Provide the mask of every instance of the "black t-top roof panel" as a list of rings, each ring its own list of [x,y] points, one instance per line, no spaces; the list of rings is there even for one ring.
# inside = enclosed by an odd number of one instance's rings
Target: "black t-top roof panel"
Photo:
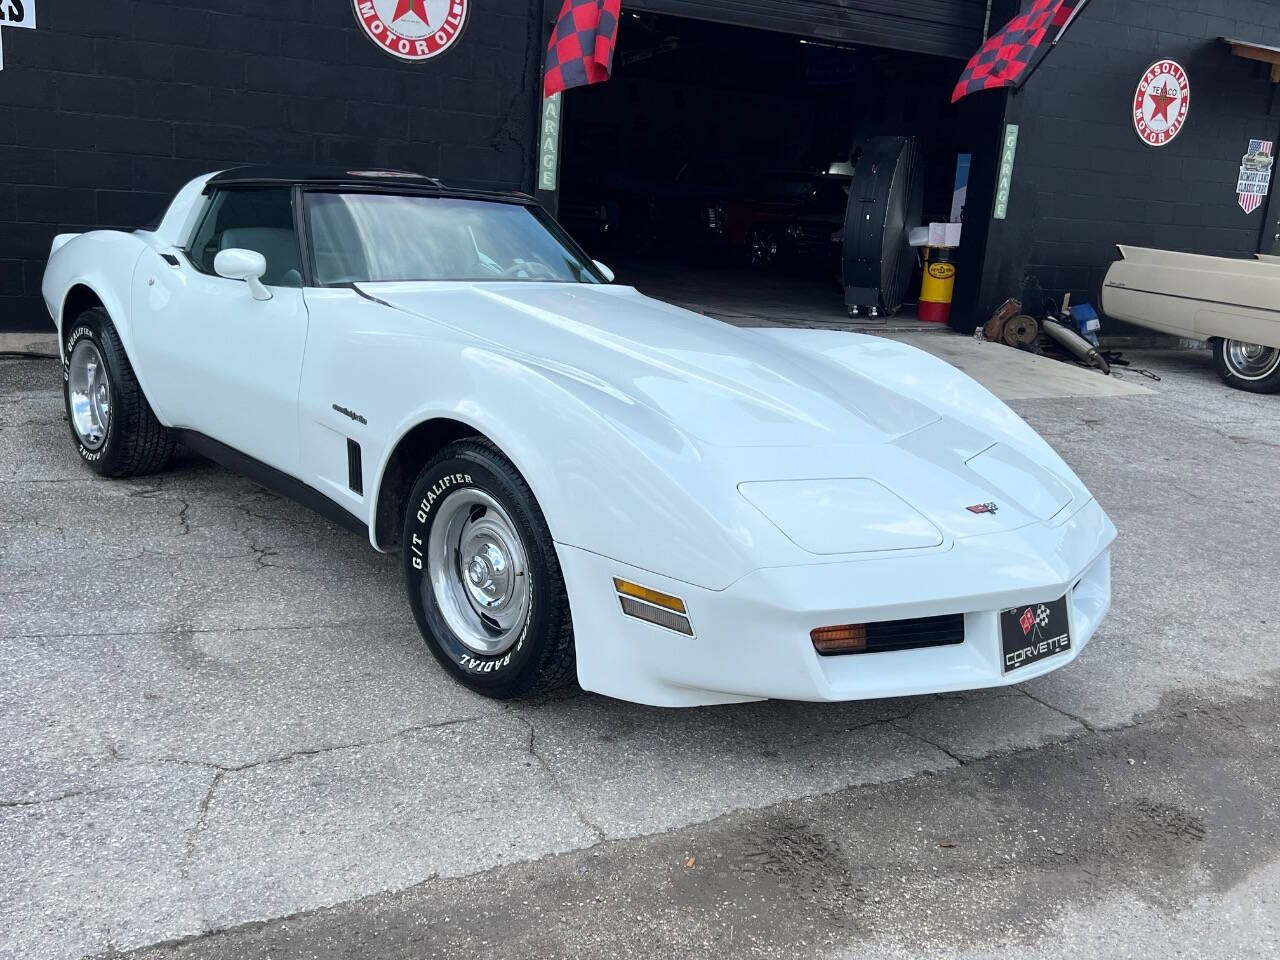
[[[207,187],[248,186],[272,186],[337,187],[401,193],[421,193],[495,200],[505,202],[532,202],[532,198],[516,191],[507,192],[465,188],[450,188],[437,179],[413,172],[381,168],[348,168],[327,167],[241,166],[219,172],[208,180]]]

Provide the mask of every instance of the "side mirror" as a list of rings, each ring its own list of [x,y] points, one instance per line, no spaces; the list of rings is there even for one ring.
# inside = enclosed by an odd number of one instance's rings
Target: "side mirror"
[[[216,255],[214,262],[215,272],[222,277],[246,282],[254,299],[263,301],[272,299],[272,293],[260,282],[266,271],[266,260],[262,254],[246,249],[231,248],[223,250]]]
[[[606,265],[598,260],[594,260],[593,262],[598,271],[604,276],[607,282],[612,283],[615,279],[615,273]]]

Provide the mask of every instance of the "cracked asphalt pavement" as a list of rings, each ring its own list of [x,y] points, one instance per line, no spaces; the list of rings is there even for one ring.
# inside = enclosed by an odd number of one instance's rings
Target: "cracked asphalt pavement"
[[[1280,953],[1280,718],[1277,710],[1280,553],[1272,530],[1280,495],[1280,400],[1226,390],[1203,352],[1141,352],[1132,359],[1165,377],[1150,397],[1027,401],[1014,404],[1074,466],[1118,523],[1112,615],[1076,664],[1041,679],[999,691],[835,705],[769,703],[669,712],[573,692],[536,702],[497,705],[451,683],[423,650],[404,602],[397,563],[326,521],[192,455],[152,479],[102,482],[80,466],[66,434],[56,362],[0,359],[0,958],[50,960],[138,951],[146,957],[704,956],[951,957],[1271,957]]]

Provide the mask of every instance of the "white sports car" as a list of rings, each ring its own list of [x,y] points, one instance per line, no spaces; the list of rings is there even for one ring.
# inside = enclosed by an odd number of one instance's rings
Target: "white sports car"
[[[60,333],[72,440],[88,467],[111,478],[161,470],[179,441],[366,533],[375,549],[402,552],[409,602],[428,648],[457,680],[490,697],[526,695],[577,679],[585,689],[643,703],[678,706],[760,699],[843,700],[987,687],[1022,681],[1069,663],[1090,639],[1109,608],[1112,522],[1071,470],[1017,415],[975,382],[932,356],[886,339],[829,331],[736,328],[618,287],[529,197],[449,189],[426,177],[376,171],[307,172],[236,168],[186,185],[155,229],[58,236],[44,277],[43,294]]]

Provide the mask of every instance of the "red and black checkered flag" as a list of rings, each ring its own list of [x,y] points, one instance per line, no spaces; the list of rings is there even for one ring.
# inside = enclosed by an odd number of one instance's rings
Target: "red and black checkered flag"
[[[544,97],[575,87],[609,80],[616,43],[621,0],[565,0],[548,46],[546,71],[544,79]]]
[[[1071,23],[1089,0],[1024,0],[1022,12],[1016,16],[999,32],[991,36],[979,51],[967,64],[952,95],[952,103],[973,92],[1000,87],[1020,87],[1031,73],[1057,43]]]

